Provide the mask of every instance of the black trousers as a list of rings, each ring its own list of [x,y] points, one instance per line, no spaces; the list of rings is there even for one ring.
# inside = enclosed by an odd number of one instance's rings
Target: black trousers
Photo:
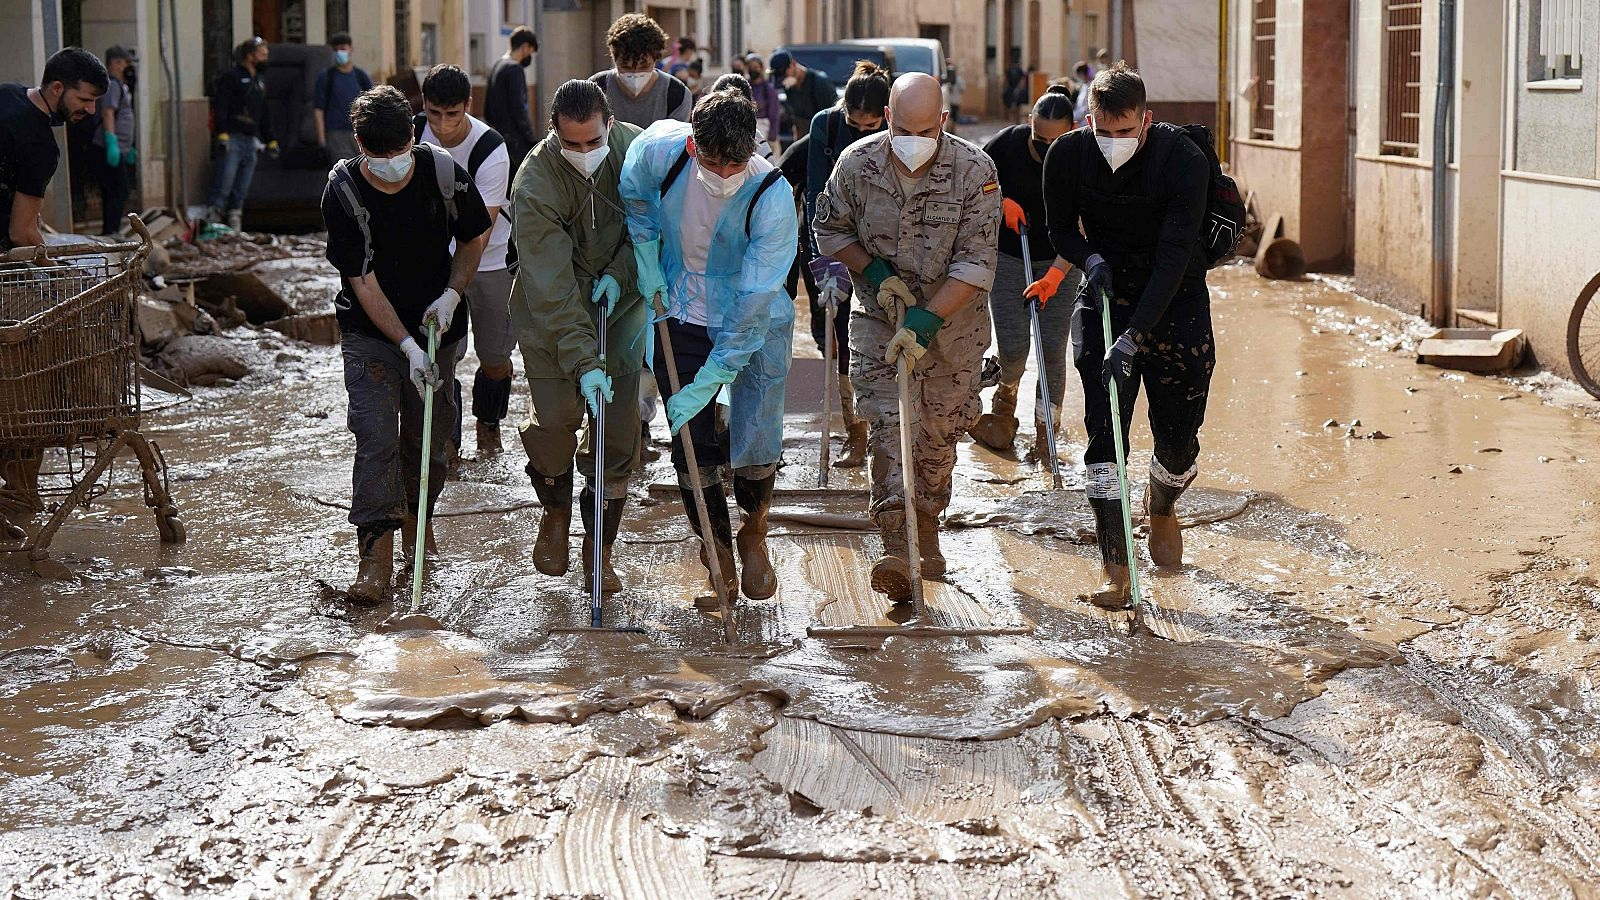
[[[93,148],[99,151],[97,170],[102,197],[103,215],[102,235],[114,234],[120,229],[131,191],[133,178],[133,165],[125,162],[115,167],[108,165],[104,160],[104,148]]]
[[[667,318],[667,329],[671,340],[680,386],[689,385],[711,354],[714,343],[705,326],[689,324],[673,318]],[[717,403],[714,399],[686,425],[694,444],[698,464],[701,469],[726,466],[730,462],[731,449],[730,438],[725,422],[718,422]],[[673,393],[664,349],[658,333],[654,350],[654,374],[663,403],[669,401]],[[688,472],[688,465],[679,432],[671,437],[671,456],[676,472]]]
[[[1161,320],[1146,339],[1144,351],[1136,356],[1131,389],[1121,396],[1120,423],[1125,446],[1139,389],[1145,390],[1156,459],[1169,473],[1182,474],[1195,464],[1200,450],[1198,433],[1204,419],[1211,377],[1215,366],[1215,351],[1207,290],[1203,281],[1184,282]],[[1100,311],[1080,298],[1072,316],[1072,355],[1083,386],[1085,401],[1084,423],[1088,437],[1085,465],[1115,463],[1109,393],[1102,382],[1103,360],[1107,348]],[[1147,275],[1116,272],[1117,296],[1112,302],[1113,342],[1127,327]]]

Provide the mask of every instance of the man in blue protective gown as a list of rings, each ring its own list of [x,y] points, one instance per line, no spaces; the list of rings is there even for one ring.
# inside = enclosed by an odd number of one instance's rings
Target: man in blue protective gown
[[[735,585],[734,544],[724,484],[724,469],[731,469],[734,498],[745,515],[737,537],[744,596],[758,600],[772,597],[777,581],[766,549],[767,520],[781,449],[784,393],[792,345],[793,301],[783,287],[797,246],[797,218],[791,191],[775,187],[782,177],[766,159],[756,156],[755,109],[737,90],[706,94],[695,107],[690,124],[664,120],[649,127],[630,147],[622,174],[621,190],[634,247],[641,296],[660,299],[682,390],[673,393],[659,336],[652,362],[673,435],[672,456],[690,525],[703,537],[708,524],[726,586]],[[686,424],[694,443],[710,523],[699,522],[681,439]]]

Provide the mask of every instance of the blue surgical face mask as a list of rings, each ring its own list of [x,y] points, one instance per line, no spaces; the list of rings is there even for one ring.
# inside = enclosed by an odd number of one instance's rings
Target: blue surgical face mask
[[[339,50],[334,52],[334,60],[337,65],[342,66],[349,64],[351,60],[351,52],[347,50]]]
[[[367,166],[374,176],[388,183],[397,183],[405,179],[412,166],[412,155],[410,145],[405,152],[393,158],[383,158],[367,157]]]

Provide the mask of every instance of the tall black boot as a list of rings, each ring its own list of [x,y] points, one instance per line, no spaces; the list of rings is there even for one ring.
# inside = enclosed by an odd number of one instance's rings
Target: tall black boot
[[[601,588],[606,594],[621,591],[623,586],[611,563],[612,549],[618,533],[626,498],[616,498],[604,500],[601,540]],[[580,494],[581,517],[585,532],[581,555],[586,590],[591,588],[593,575],[592,569],[594,528],[593,521],[593,510],[594,496],[587,486]]]
[[[733,483],[735,500],[745,516],[737,537],[739,557],[742,570],[742,589],[746,597],[755,600],[767,600],[776,593],[776,576],[771,563],[766,544],[768,521],[776,475],[775,471],[761,479],[750,479],[735,474]]]
[[[733,539],[726,494],[720,482],[709,484],[702,482],[707,511],[711,519],[712,542],[716,547],[723,577],[723,582],[730,594],[737,594],[738,587],[732,547]],[[693,493],[686,484],[688,475],[680,473],[680,492],[691,527],[697,535],[704,536]],[[702,547],[701,558],[709,574],[712,563]]]
[[[536,470],[531,463],[525,468],[544,511],[540,522],[534,549],[534,561],[536,569],[546,575],[559,576],[567,574],[569,566],[571,510],[572,501],[573,473],[571,469],[557,476],[546,476]]]

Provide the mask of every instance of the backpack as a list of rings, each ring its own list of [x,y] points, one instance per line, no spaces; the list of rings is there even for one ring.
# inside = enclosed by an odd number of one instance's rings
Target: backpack
[[[475,182],[477,172],[492,153],[506,143],[502,135],[494,128],[488,127],[474,145],[472,150],[469,154],[466,168],[469,176]],[[426,115],[418,112],[413,119],[413,133],[415,142],[422,143],[423,131],[427,124]],[[508,271],[515,271],[518,259],[515,240],[507,241],[506,263]],[[510,223],[510,207],[509,203],[500,209],[499,214],[505,217]]]
[[[337,163],[329,172],[330,185],[345,211],[356,223],[363,240],[363,275],[369,273],[373,252],[369,213],[360,197],[360,192],[354,179],[359,176],[354,172],[364,157],[359,156]],[[456,183],[454,179],[455,163],[447,152],[433,145],[424,143],[418,146],[427,148],[433,161],[437,185],[445,207],[447,232],[458,216],[455,193],[468,187],[468,183]]]
[[[668,117],[682,104],[687,94],[687,87],[679,79],[662,72],[662,76],[668,78],[667,113]],[[589,80],[606,90],[609,84],[610,71],[597,73]]]
[[[745,215],[744,231],[747,241],[752,235],[752,222],[755,208],[761,197],[769,187],[784,176],[780,169],[774,168],[765,175],[751,199]],[[690,160],[687,144],[668,171],[659,189],[659,196],[664,198]]]
[[[322,80],[322,109],[327,110],[331,104],[333,86],[332,83],[333,79],[338,72],[337,66],[330,66],[326,71]],[[363,91],[371,90],[373,84],[365,71],[359,68],[351,69],[356,76],[358,84]]]
[[[1247,217],[1246,209],[1234,178],[1222,172],[1219,158],[1216,153],[1210,128],[1202,123],[1177,126],[1184,136],[1201,150],[1208,162],[1210,174],[1210,189],[1208,193],[1206,214],[1199,237],[1201,248],[1208,268],[1214,267],[1233,256],[1244,231]]]

